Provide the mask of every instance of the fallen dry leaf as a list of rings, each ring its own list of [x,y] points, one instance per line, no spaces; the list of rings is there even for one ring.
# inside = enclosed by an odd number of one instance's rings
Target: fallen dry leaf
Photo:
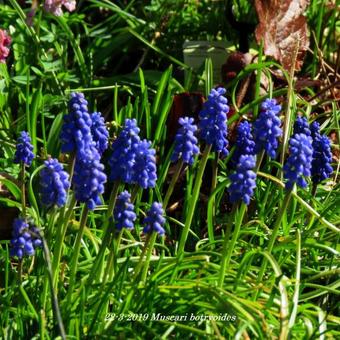
[[[303,63],[303,59],[309,45],[308,30],[305,16],[303,14],[309,2],[308,0],[255,0],[255,6],[259,19],[259,23],[256,29],[255,34],[259,44],[263,38],[264,44],[264,52],[267,56],[271,56],[278,60],[286,70],[290,70],[294,59],[296,53],[295,65],[295,70],[300,70]],[[298,47],[297,53],[295,52]]]

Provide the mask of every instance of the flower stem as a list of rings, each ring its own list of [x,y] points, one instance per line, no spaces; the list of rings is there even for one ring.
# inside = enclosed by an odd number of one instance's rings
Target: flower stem
[[[163,207],[165,211],[166,209],[166,208],[169,202],[169,200],[173,192],[175,186],[179,177],[181,170],[183,166],[183,160],[181,159],[177,164],[169,186],[166,193],[165,197],[163,201]]]
[[[146,259],[143,270],[142,275],[141,281],[144,283],[145,283],[148,271],[149,268],[152,251],[153,250],[157,235],[157,233],[155,232],[153,232],[150,238],[150,240],[147,253],[146,255]]]
[[[222,258],[218,283],[218,287],[222,288],[223,286],[225,274],[226,270],[229,266],[233,250],[234,250],[240,231],[242,223],[247,206],[243,201],[239,209],[238,210],[234,204],[233,211],[236,212],[235,219],[235,227],[232,238],[230,242],[228,241],[230,236],[231,230],[231,225],[229,222],[228,224],[223,243]]]
[[[71,269],[69,281],[67,304],[69,306],[71,306],[71,299],[75,283],[77,269],[82,237],[83,236],[88,214],[89,211],[87,206],[85,205],[82,212],[81,217],[79,230],[76,239],[74,247],[74,251],[70,261],[71,263],[70,267]]]
[[[43,246],[43,250],[45,259],[47,266],[48,279],[49,281],[51,292],[51,297],[53,304],[56,321],[57,324],[59,328],[61,339],[66,340],[66,335],[63,322],[60,311],[56,289],[54,289],[53,282],[53,276],[52,265],[50,256],[50,252],[46,241],[44,237],[39,233],[39,237],[41,238]]]
[[[88,285],[91,285],[92,281],[98,276],[98,272],[102,272],[103,259],[105,254],[105,251],[110,241],[111,237],[111,228],[109,228],[110,222],[110,218],[113,214],[115,204],[118,192],[119,187],[119,183],[120,182],[116,181],[113,186],[110,197],[103,228],[103,233],[104,237],[100,247],[99,252],[93,265],[88,279]]]
[[[24,162],[21,162],[21,186],[22,204],[22,215],[25,220],[26,220],[26,204],[25,187],[25,166]]]
[[[254,171],[256,174],[259,170],[262,162],[264,158],[265,152],[265,150],[262,150],[257,156],[257,160],[255,169],[254,170]]]
[[[219,153],[217,152],[215,152],[215,158],[213,162],[212,171],[212,176],[211,191],[210,193],[212,194],[216,188],[217,182],[218,165]],[[216,212],[216,201],[215,203],[216,196],[214,195],[212,199],[212,216],[213,222],[214,224]]]
[[[109,277],[109,282],[113,280],[114,275],[117,271],[117,261],[119,250],[120,244],[122,239],[123,229],[118,233],[118,235],[113,241],[113,247],[111,250],[110,257],[112,258],[111,262],[112,262],[109,268],[109,274],[108,279]]]
[[[278,233],[282,220],[284,213],[285,213],[289,203],[292,194],[292,190],[291,190],[286,193],[286,194],[283,201],[277,216],[271,236],[268,244],[267,251],[270,255],[271,253]],[[262,263],[258,276],[257,283],[260,283],[263,278],[267,265],[267,259],[265,258]],[[257,289],[255,296],[255,300],[260,295],[261,291],[261,289]]]
[[[211,145],[207,145],[203,153],[199,166],[198,172],[195,181],[194,187],[187,214],[184,228],[182,232],[178,248],[178,253],[177,253],[179,260],[183,257],[185,245],[189,232],[197,202],[198,200],[204,172],[207,162],[209,154],[211,149]]]
[[[140,256],[139,261],[136,267],[133,279],[135,281],[137,278],[139,274],[143,264],[143,260],[150,241],[150,234],[147,234],[143,249],[142,248],[142,252]]]
[[[74,208],[76,204],[76,200],[74,196],[72,196],[70,204],[66,213],[65,215],[64,212],[64,208],[62,212],[63,217],[58,224],[57,236],[56,239],[56,247],[54,251],[53,264],[52,263],[53,279],[53,286],[57,292],[57,290],[59,273],[59,268],[60,260],[62,255],[62,251],[64,240],[67,230],[69,221]]]

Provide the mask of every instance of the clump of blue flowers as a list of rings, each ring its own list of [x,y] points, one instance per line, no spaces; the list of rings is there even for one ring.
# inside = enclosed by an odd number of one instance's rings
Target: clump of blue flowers
[[[14,158],[14,163],[22,163],[28,166],[30,166],[34,158],[33,147],[31,143],[31,139],[29,135],[26,131],[22,131],[19,138],[18,139],[16,146],[16,150]]]
[[[110,176],[110,180],[114,181],[119,180],[131,184],[132,182],[133,166],[135,162],[135,150],[140,141],[139,130],[136,119],[126,119],[124,127],[117,139],[112,143],[112,153],[108,161],[111,169]]]
[[[231,183],[228,189],[230,196],[230,201],[233,203],[241,200],[247,205],[249,205],[251,197],[253,196],[254,189],[256,186],[256,174],[253,170],[256,164],[256,159],[254,155],[241,155],[238,161],[235,172],[229,176]]]
[[[312,138],[311,137],[301,133],[299,133],[292,136],[289,143],[289,156],[283,168],[284,176],[287,181],[286,183],[286,187],[288,190],[292,189],[295,183],[299,186],[303,188],[307,187],[307,183],[303,176],[307,177],[311,176],[312,156],[313,155]]]
[[[61,132],[60,137],[62,145],[61,149],[63,153],[75,153],[78,158],[86,157],[94,143],[91,132],[92,120],[88,111],[87,102],[82,93],[72,93],[69,103],[69,113],[63,117],[64,121]]]
[[[91,114],[92,123],[91,128],[91,130],[92,136],[95,143],[96,148],[101,156],[108,147],[108,140],[109,134],[105,124],[104,118],[102,116],[100,112],[95,112]]]
[[[40,247],[42,243],[41,239],[35,236],[38,235],[36,227],[30,227],[28,223],[24,219],[18,218],[13,221],[13,229],[12,234],[10,256],[21,258],[25,256],[32,256],[35,252],[35,248]],[[32,232],[36,234],[36,235],[33,235]]]
[[[201,138],[209,145],[212,145],[212,150],[214,151],[221,152],[222,156],[226,156],[228,154],[227,145],[228,147],[227,134],[227,113],[229,112],[229,108],[227,99],[223,96],[226,92],[225,88],[220,87],[216,89],[212,89],[208,97],[208,100],[203,104],[203,108],[199,115],[199,126]]]
[[[282,107],[276,103],[278,102],[274,99],[266,99],[261,106],[261,111],[257,119],[254,124],[254,130],[255,152],[258,153],[264,149],[268,156],[274,159],[276,156],[276,152],[278,145],[278,138],[282,136],[281,121],[278,116]]]
[[[239,124],[237,128],[237,136],[235,146],[235,150],[233,154],[232,159],[233,163],[237,164],[241,155],[252,155],[254,154],[255,144],[251,131],[252,125],[251,127],[251,123],[244,121]]]
[[[161,203],[155,202],[154,202],[151,207],[146,216],[143,222],[144,222],[144,227],[143,231],[144,233],[148,233],[155,232],[162,236],[163,234],[164,236],[165,231],[163,227],[165,223],[164,212],[163,208]]]
[[[41,190],[40,192],[43,204],[49,207],[55,205],[61,207],[65,205],[67,197],[67,191],[70,187],[69,176],[67,172],[63,168],[62,164],[59,163],[57,159],[50,158],[44,162],[44,167],[40,173],[40,184]]]
[[[96,149],[93,149],[85,158],[77,159],[76,160],[74,171],[73,182],[74,187],[75,197],[79,202],[86,203],[87,207],[92,211],[96,206],[102,204],[100,196],[104,191],[104,185],[107,178],[104,172],[104,165],[100,161],[100,156]]]
[[[136,183],[144,189],[151,188],[155,187],[157,178],[157,173],[156,160],[155,156],[156,152],[152,147],[152,143],[146,140],[142,140],[135,146],[134,150],[135,158],[133,166],[132,182]]]
[[[179,123],[181,126],[178,131],[175,138],[175,144],[173,153],[170,160],[174,162],[181,158],[183,162],[192,165],[194,161],[194,156],[199,154],[198,140],[195,136],[195,132],[197,131],[197,127],[194,123],[194,119],[187,117],[182,118],[183,117],[179,118]]]
[[[132,229],[134,228],[134,222],[136,219],[136,215],[134,211],[134,206],[131,202],[130,200],[131,196],[127,191],[123,191],[117,198],[114,211],[114,217],[116,225],[117,230],[122,230],[123,228]]]
[[[302,133],[308,136],[312,135],[311,134],[311,131],[308,123],[307,118],[299,116],[298,116],[294,124],[294,134],[298,133]]]

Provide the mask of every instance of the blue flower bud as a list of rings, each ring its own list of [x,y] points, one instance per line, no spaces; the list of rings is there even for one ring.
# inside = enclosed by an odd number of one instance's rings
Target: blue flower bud
[[[99,196],[104,192],[104,185],[106,181],[106,176],[104,172],[104,165],[100,161],[100,156],[97,150],[94,148],[88,153],[87,157],[80,158],[76,158],[75,166],[74,170],[74,174],[72,182],[74,186],[75,197],[79,202],[86,203],[87,207],[92,210],[98,205],[102,203]]]
[[[246,121],[244,121],[239,124],[237,128],[237,137],[235,145],[235,150],[233,154],[232,159],[233,164],[237,164],[241,155],[253,155],[254,153],[255,144],[251,131],[251,127],[252,127],[250,123]]]
[[[113,143],[111,149],[112,149],[112,153],[109,159],[109,164],[111,169],[110,178],[111,181],[120,180],[131,185],[132,181],[133,166],[135,162],[135,150],[136,146],[140,141],[139,133],[139,129],[137,126],[137,121],[134,119],[126,119],[124,128],[121,132],[117,139]]]
[[[311,134],[311,131],[308,123],[307,118],[298,116],[294,124],[294,134],[298,133],[302,133],[308,136],[312,135]]]
[[[332,160],[332,156],[330,142],[326,135],[321,135],[318,133],[314,136],[312,145],[313,147],[313,156],[311,173],[312,175],[312,181],[317,184],[330,177],[333,171],[331,164]]]
[[[254,155],[241,155],[237,164],[235,172],[229,176],[231,183],[228,189],[230,196],[230,201],[233,203],[242,200],[247,205],[249,205],[251,197],[253,196],[254,189],[256,186],[256,174],[253,170],[256,164],[256,159]]]
[[[164,235],[165,231],[163,227],[165,223],[164,212],[163,208],[161,203],[155,202],[154,202],[151,207],[146,216],[144,220],[144,227],[143,232],[146,233],[150,233],[154,231],[160,235]]]
[[[68,172],[64,171],[63,166],[59,163],[57,159],[50,158],[44,162],[45,167],[41,170],[40,175],[41,198],[44,205],[48,207],[54,205],[61,207],[65,205],[67,197],[67,191],[70,186]]]
[[[36,227],[30,227],[28,223],[24,219],[16,218],[13,223],[13,229],[12,234],[10,255],[14,257],[22,258],[24,256],[32,256],[35,252],[35,248],[40,247],[42,244],[41,240],[36,236],[31,234],[30,231],[38,235],[39,235]]]
[[[192,165],[194,161],[194,156],[199,153],[199,148],[197,145],[198,141],[194,134],[196,133],[197,127],[194,123],[194,118],[184,117],[186,118],[179,118],[179,123],[181,127],[178,131],[175,138],[175,144],[173,153],[170,160],[174,162],[181,158],[182,158],[183,162]]]
[[[72,93],[70,102],[69,103],[69,113],[63,117],[64,122],[62,126],[60,137],[62,145],[61,149],[63,153],[75,153],[78,158],[86,157],[95,144],[91,133],[92,121],[91,117],[88,111],[87,102],[82,93]]]
[[[101,156],[108,147],[108,140],[109,134],[105,124],[104,118],[102,117],[100,112],[95,112],[91,114],[92,123],[91,128],[91,130],[92,136],[96,146],[96,148]]]
[[[155,157],[156,151],[151,147],[152,143],[146,140],[142,140],[136,145],[133,150],[135,155],[134,163],[133,165],[132,182],[140,185],[143,189],[155,187],[157,178],[157,174],[156,159]]]
[[[16,150],[14,158],[14,163],[18,163],[23,162],[25,165],[30,166],[34,158],[33,147],[31,143],[31,139],[28,133],[24,131],[22,131],[19,138],[16,146]]]
[[[134,211],[134,206],[131,202],[130,200],[131,196],[127,191],[123,191],[117,198],[114,211],[114,217],[116,225],[116,226],[119,231],[123,229],[123,228],[132,229],[134,228],[134,222],[136,219],[136,215]]]
[[[275,99],[266,99],[261,106],[261,111],[257,119],[254,124],[254,130],[255,152],[258,153],[265,150],[269,157],[274,159],[276,156],[276,152],[278,145],[278,138],[282,136],[281,121],[278,116],[282,106],[278,105]]]
[[[227,145],[228,147],[227,134],[227,113],[229,112],[229,108],[227,99],[223,96],[227,91],[222,87],[216,89],[212,89],[208,97],[208,100],[203,104],[203,108],[199,115],[199,122],[200,136],[208,145],[212,145],[212,150],[214,151],[221,152],[222,156],[226,156],[228,154]]]
[[[283,168],[284,176],[287,181],[286,183],[286,187],[288,190],[292,188],[295,183],[299,186],[303,188],[307,187],[307,183],[303,176],[307,177],[311,176],[312,157],[313,153],[312,142],[312,138],[304,134],[296,134],[291,137],[289,144],[289,156]]]

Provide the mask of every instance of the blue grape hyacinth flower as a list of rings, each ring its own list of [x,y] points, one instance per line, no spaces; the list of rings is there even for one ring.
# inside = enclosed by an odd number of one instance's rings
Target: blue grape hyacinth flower
[[[69,176],[57,159],[50,158],[44,162],[44,167],[40,173],[40,191],[42,202],[47,207],[55,205],[61,207],[66,204],[67,196],[67,191],[70,187]]]
[[[199,154],[198,140],[195,135],[196,130],[197,132],[197,127],[194,123],[194,119],[187,117],[181,118],[183,117],[179,118],[179,123],[181,126],[178,131],[175,138],[175,144],[173,153],[170,160],[174,162],[181,158],[185,164],[193,165],[195,155]]]
[[[113,142],[111,147],[112,153],[109,158],[109,164],[111,169],[110,176],[110,180],[115,181],[120,180],[126,183],[131,184],[132,182],[133,168],[135,161],[135,151],[136,147],[140,141],[139,130],[136,119],[126,119],[124,127],[117,139]]]
[[[318,122],[314,121],[314,122],[310,124],[310,129],[313,140],[317,135],[321,134],[320,133],[320,124]]]
[[[91,130],[92,136],[96,146],[96,148],[101,156],[108,147],[108,140],[109,134],[105,124],[104,118],[102,116],[100,112],[95,112],[91,114],[92,123],[91,128]]]
[[[286,185],[286,189],[291,190],[295,183],[302,188],[306,188],[307,183],[303,176],[307,177],[311,176],[312,156],[313,155],[312,138],[304,134],[296,134],[291,137],[289,144],[289,156],[283,168],[284,174],[284,178],[287,180]]]
[[[266,99],[261,106],[261,111],[258,118],[254,123],[254,130],[255,152],[258,153],[264,149],[268,156],[274,159],[276,156],[276,152],[278,145],[278,138],[282,136],[282,129],[280,128],[281,122],[280,118],[278,117],[281,107],[275,99]]]
[[[298,133],[302,133],[308,136],[312,135],[311,134],[311,131],[306,117],[304,117],[298,116],[294,124],[294,134]]]
[[[330,177],[333,171],[331,164],[332,160],[332,156],[330,142],[327,136],[318,134],[313,138],[312,147],[313,145],[313,156],[311,174],[313,183],[317,184]]]
[[[143,231],[144,233],[148,233],[155,232],[162,236],[163,234],[164,236],[165,231],[163,227],[165,223],[164,212],[163,208],[161,203],[155,202],[154,202],[151,207],[146,216],[143,222],[144,223],[144,227]]]
[[[20,136],[18,139],[16,146],[16,150],[14,158],[14,163],[21,163],[21,162],[26,165],[29,166],[31,165],[34,158],[35,157],[33,151],[33,146],[31,143],[31,139],[29,134],[25,131],[21,131]]]
[[[236,166],[238,162],[241,155],[252,155],[254,154],[255,144],[251,131],[252,125],[247,121],[243,121],[238,125],[237,130],[237,136],[235,146],[235,150],[232,156],[232,161]]]
[[[127,191],[122,191],[117,198],[114,211],[114,219],[116,224],[117,230],[121,231],[123,228],[132,229],[134,228],[134,222],[136,219],[136,215],[134,211],[134,206],[131,202],[130,200],[131,196]]]
[[[253,155],[241,155],[237,164],[235,172],[229,176],[231,183],[228,189],[230,196],[230,202],[234,203],[241,200],[247,205],[249,205],[251,197],[253,196],[253,193],[256,186],[256,174],[253,170],[256,164],[256,157]]]
[[[13,223],[13,229],[12,234],[10,256],[21,258],[25,256],[31,256],[35,254],[35,248],[40,247],[42,243],[41,239],[31,234],[30,231],[35,232],[37,235],[35,227],[30,227],[28,223],[24,219],[16,218]]]
[[[228,155],[227,145],[228,147],[227,134],[227,113],[229,112],[229,108],[227,99],[223,96],[226,92],[225,88],[220,87],[216,89],[212,89],[208,97],[208,100],[203,104],[203,108],[199,115],[199,122],[200,136],[208,145],[212,145],[212,150],[217,152],[221,152],[222,157]]]
[[[154,188],[156,184],[157,176],[156,158],[155,157],[156,151],[151,147],[152,143],[147,140],[141,140],[134,148],[135,158],[133,166],[132,182],[136,183],[144,189],[149,188]]]
[[[74,187],[75,197],[79,202],[86,203],[87,207],[92,210],[98,205],[102,204],[100,196],[104,191],[104,185],[107,179],[107,178],[104,172],[104,165],[100,161],[100,156],[97,150],[95,149],[90,151],[86,158],[76,158],[73,180],[72,180]]]
[[[93,145],[95,145],[91,132],[92,120],[88,111],[87,102],[82,93],[71,93],[71,98],[69,102],[69,113],[63,117],[63,123],[60,136],[61,142],[61,149],[63,153],[75,153],[78,158],[86,157],[91,150]]]

